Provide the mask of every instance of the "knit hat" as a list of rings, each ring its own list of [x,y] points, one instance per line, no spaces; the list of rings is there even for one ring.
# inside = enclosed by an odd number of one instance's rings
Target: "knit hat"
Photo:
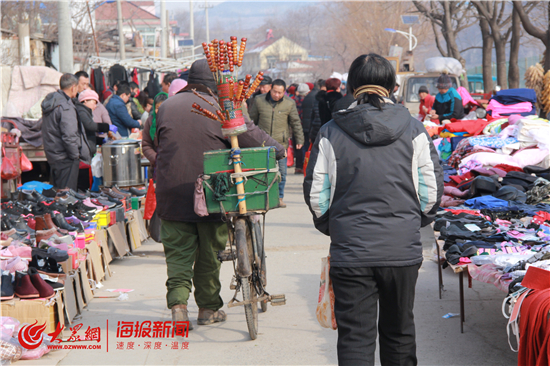
[[[429,94],[429,91],[427,87],[423,85],[419,88],[418,93],[418,94],[422,93],[426,93]]]
[[[309,86],[310,91],[314,89],[314,84],[310,82],[305,83]]]
[[[296,90],[295,86],[290,86],[287,90],[288,94],[290,95],[294,95]]]
[[[451,88],[452,84],[451,79],[448,75],[444,74],[443,74],[438,78],[436,86],[439,89],[447,89]]]
[[[98,95],[95,91],[88,89],[83,91],[79,94],[78,101],[82,103],[83,101],[90,100],[94,100],[98,103],[99,103],[99,99]]]
[[[308,85],[304,83],[300,83],[297,89],[297,92],[301,94],[305,94],[309,92],[310,90],[309,86]]]
[[[261,86],[264,85],[271,85],[273,82],[271,77],[267,76],[263,76],[263,80],[261,81],[259,85]]]
[[[177,78],[179,79],[176,79],[170,84],[168,96],[171,97],[176,94],[187,85],[187,81]]]
[[[210,88],[214,94],[217,92],[217,87],[216,82],[206,59],[202,59],[194,62],[191,67],[189,71],[188,84],[201,84]]]

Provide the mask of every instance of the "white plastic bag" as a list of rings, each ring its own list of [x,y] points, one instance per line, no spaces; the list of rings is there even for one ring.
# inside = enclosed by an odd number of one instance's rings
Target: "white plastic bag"
[[[97,153],[93,158],[91,163],[92,175],[97,178],[99,178],[103,177],[103,162],[102,155],[101,153]]]
[[[447,72],[451,74],[460,75],[463,73],[463,68],[461,63],[456,59],[448,57],[433,57],[425,60],[425,65],[427,72],[438,72],[440,73]]]
[[[316,311],[317,320],[322,327],[329,328],[336,330],[337,326],[334,311],[334,303],[335,299],[332,284],[329,273],[330,271],[330,256],[322,258],[322,267],[318,303]]]

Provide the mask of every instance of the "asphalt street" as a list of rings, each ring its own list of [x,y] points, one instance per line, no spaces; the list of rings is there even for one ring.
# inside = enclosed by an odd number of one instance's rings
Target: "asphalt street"
[[[228,315],[227,322],[206,326],[196,326],[197,307],[191,296],[189,307],[191,319],[196,325],[187,338],[167,338],[153,339],[148,350],[147,338],[123,338],[117,335],[118,322],[170,321],[171,315],[165,301],[166,268],[161,244],[150,241],[134,252],[134,256],[115,260],[110,264],[114,276],[104,283],[104,289],[133,289],[125,301],[108,298],[95,299],[73,324],[101,328],[101,349],[56,350],[35,361],[18,361],[17,365],[161,365],[166,364],[207,365],[328,365],[337,364],[336,344],[338,332],[323,328],[317,323],[315,312],[317,302],[322,256],[327,256],[330,240],[314,228],[309,211],[304,203],[301,184],[303,179],[302,175],[288,175],[285,201],[289,207],[272,211],[267,214],[266,237],[268,291],[273,294],[285,293],[287,302],[284,306],[269,306],[267,313],[259,313],[259,336],[254,342],[249,339],[244,313],[242,307],[224,308]],[[459,318],[442,319],[446,313],[459,313],[458,276],[447,269],[443,272],[445,289],[442,300],[438,298],[437,266],[431,259],[433,236],[429,229],[422,231],[425,257],[417,284],[415,310],[418,361],[422,365],[517,365],[517,355],[509,349],[506,332],[506,321],[501,313],[501,305],[505,294],[492,285],[475,282],[469,289],[465,280],[465,319],[464,334],[460,333]],[[233,269],[229,261],[221,265],[222,297],[226,303],[233,297],[233,291],[229,287]],[[82,341],[80,344],[97,344]]]

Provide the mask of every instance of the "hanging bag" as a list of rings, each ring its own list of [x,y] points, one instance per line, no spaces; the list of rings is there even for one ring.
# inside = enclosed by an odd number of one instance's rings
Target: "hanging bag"
[[[32,170],[33,169],[33,165],[23,152],[23,150],[20,146],[20,163],[21,171],[23,172],[27,172]]]
[[[289,145],[287,149],[287,167],[292,167],[294,164],[294,151],[293,146],[292,139],[289,139]]]
[[[15,165],[11,160],[11,159],[7,157],[6,153],[5,148],[2,147],[2,153],[3,159],[2,157],[1,172],[1,178],[4,180],[9,180],[17,178],[19,175],[19,173]]]
[[[330,270],[330,254],[329,256],[322,258],[322,267],[319,292],[319,298],[316,312],[317,320],[322,327],[329,328],[335,330],[337,329],[337,325],[334,313],[334,306],[335,298],[331,279],[329,274]]]
[[[153,179],[150,179],[146,197],[146,199],[144,211],[144,217],[142,217],[146,220],[150,220],[153,216],[154,213],[156,209],[156,195],[155,190],[154,183]]]
[[[303,166],[303,171],[305,177],[306,175],[307,166],[309,162],[312,145],[311,143],[310,145],[307,152],[305,154]]]

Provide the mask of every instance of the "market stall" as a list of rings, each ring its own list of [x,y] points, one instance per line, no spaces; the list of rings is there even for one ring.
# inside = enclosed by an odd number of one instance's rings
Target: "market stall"
[[[493,284],[502,291],[506,306],[512,302],[531,285],[525,279],[531,267],[550,275],[550,122],[536,116],[536,96],[534,91],[529,89],[512,89],[499,92],[491,100],[487,109],[489,113],[486,119],[446,121],[440,126],[431,126],[430,130],[443,165],[445,186],[440,210],[434,223],[435,238],[434,257],[445,268],[449,266],[458,275],[461,327],[462,332],[466,310],[464,306],[464,276],[472,287],[472,280]],[[528,319],[527,312],[538,312],[539,308],[535,306],[522,312],[520,317],[514,320],[520,324],[510,334],[518,334],[518,340],[511,348],[517,351],[517,344],[523,344],[523,337],[529,337],[522,326],[522,317]],[[543,337],[550,337],[550,328],[547,319],[540,330]],[[439,268],[439,292],[443,288],[441,268]],[[540,343],[541,349],[535,352],[543,353],[546,346]],[[520,345],[520,364],[524,356]],[[550,280],[545,287],[550,287]]]

